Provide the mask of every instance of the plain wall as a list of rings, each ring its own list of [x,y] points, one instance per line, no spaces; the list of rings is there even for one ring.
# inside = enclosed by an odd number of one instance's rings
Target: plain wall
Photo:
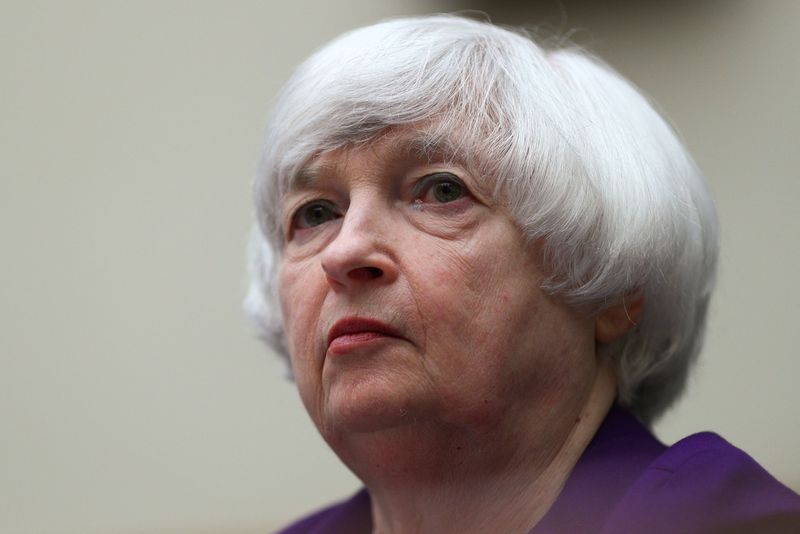
[[[800,73],[794,24],[800,17],[800,3],[792,1],[616,2],[541,2],[523,11],[510,2],[342,1],[338,2],[3,2],[0,6],[0,242],[2,246],[0,297],[0,531],[7,533],[241,533],[270,531],[302,512],[350,493],[359,485],[321,441],[306,416],[280,362],[255,340],[239,306],[245,289],[245,243],[251,219],[249,189],[267,113],[276,92],[298,61],[342,31],[395,15],[476,8],[507,24],[541,24],[558,33],[577,27],[574,40],[589,46],[655,98],[677,127],[705,173],[716,198],[723,232],[720,280],[711,315],[707,345],[685,397],[656,428],[667,443],[697,430],[713,429],[750,453],[786,484],[800,490],[796,330],[800,299],[798,239]]]

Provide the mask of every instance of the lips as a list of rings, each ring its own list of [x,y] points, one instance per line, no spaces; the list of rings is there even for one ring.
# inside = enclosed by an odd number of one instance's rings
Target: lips
[[[381,321],[374,319],[354,317],[346,317],[336,322],[329,331],[327,338],[328,352],[335,354],[341,354],[375,341],[387,338],[402,338],[401,333],[391,326]]]

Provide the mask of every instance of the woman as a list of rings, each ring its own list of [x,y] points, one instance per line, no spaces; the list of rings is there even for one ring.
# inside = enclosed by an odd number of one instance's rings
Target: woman
[[[800,498],[768,475],[754,461],[714,434],[696,434],[667,449],[645,428],[678,398],[700,346],[717,256],[717,229],[713,206],[699,173],[670,128],[631,85],[598,61],[575,49],[544,50],[520,33],[457,17],[438,16],[385,22],[343,35],[309,58],[287,83],[273,111],[254,192],[259,226],[254,238],[253,280],[247,304],[268,343],[288,357],[303,403],[326,442],[367,487],[352,499],[296,523],[285,532],[529,532],[705,531],[800,514]]]

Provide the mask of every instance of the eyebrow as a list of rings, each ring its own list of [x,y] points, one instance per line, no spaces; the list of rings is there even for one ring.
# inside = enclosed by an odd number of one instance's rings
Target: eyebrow
[[[294,191],[294,190],[307,188],[312,186],[319,181],[321,172],[318,165],[312,163],[303,166],[291,179],[289,185],[289,191]]]
[[[422,160],[426,160],[430,163],[437,162],[455,162],[464,164],[462,151],[451,138],[433,134],[429,132],[422,131],[417,134],[405,139],[401,141],[399,152],[416,158]]]

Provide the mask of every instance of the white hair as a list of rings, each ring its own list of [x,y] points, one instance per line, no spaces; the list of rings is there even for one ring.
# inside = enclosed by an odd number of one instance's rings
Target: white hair
[[[619,401],[649,424],[678,397],[701,346],[707,308],[714,281],[719,234],[714,207],[698,170],[674,132],[637,89],[601,61],[574,47],[547,50],[535,43],[525,32],[449,15],[390,20],[346,33],[315,53],[298,68],[279,96],[269,122],[262,157],[254,185],[257,224],[251,243],[251,286],[244,305],[257,324],[262,338],[280,354],[287,355],[276,291],[276,271],[284,241],[278,214],[281,200],[300,167],[324,151],[369,141],[390,126],[414,125],[428,129],[431,137],[454,141],[461,155],[474,163],[529,238],[542,241],[550,272],[542,288],[576,306],[584,306],[596,313],[635,293],[643,294],[645,305],[636,326],[617,342],[600,347],[601,356],[612,359],[619,383]]]

